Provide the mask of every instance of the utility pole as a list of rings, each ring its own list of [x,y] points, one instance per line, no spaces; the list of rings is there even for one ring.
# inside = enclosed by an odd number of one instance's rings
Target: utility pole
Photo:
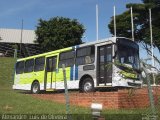
[[[63,73],[64,79],[65,95],[66,103],[66,108],[67,120],[68,120],[72,119],[70,117],[72,116],[69,115],[70,111],[69,97],[67,85],[66,75],[65,64],[62,64]]]
[[[22,46],[23,34],[23,20],[22,18],[21,28],[21,32],[20,45],[20,56],[22,56]]]
[[[114,5],[114,35],[116,38],[116,9]]]
[[[155,66],[154,62],[154,58],[153,47],[153,39],[152,26],[152,20],[151,9],[149,9],[149,14],[150,28],[150,35],[151,43],[151,47],[152,57],[151,55],[152,59],[152,66]],[[156,75],[152,74],[153,78],[153,85],[155,86],[156,85],[155,82],[155,76]]]
[[[133,18],[133,14],[132,7],[130,8],[131,10],[131,22],[132,34],[132,39],[134,42],[134,25]]]
[[[150,79],[150,74],[154,74],[150,72],[153,72],[148,69],[152,69],[150,68],[152,67],[148,68],[150,67],[142,60],[141,61],[141,65],[142,69],[145,73],[146,74],[147,84],[149,97],[151,110],[152,110],[152,114],[154,115],[156,110],[155,107],[154,103],[154,99],[152,91],[152,87],[150,81],[151,77]]]
[[[98,23],[98,4],[96,4],[96,38],[97,42],[99,38],[98,32],[99,34],[99,30],[98,26],[99,28]]]

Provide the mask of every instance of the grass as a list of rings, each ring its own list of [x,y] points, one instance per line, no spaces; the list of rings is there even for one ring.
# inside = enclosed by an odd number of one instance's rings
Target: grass
[[[15,60],[12,58],[0,58],[0,114],[11,114],[9,113],[16,114],[63,114],[67,113],[65,111],[66,109],[64,104],[61,104],[49,101],[43,100],[41,100],[37,98],[33,98],[31,95],[27,94],[21,93],[17,91],[12,90],[14,66]],[[71,106],[70,110],[72,114],[79,114],[77,113],[85,114],[90,113],[90,110],[86,108],[74,106]]]
[[[0,88],[3,89],[1,88],[6,89],[11,89],[11,87],[13,83],[13,73],[15,60],[12,58],[0,58]]]
[[[0,102],[0,113],[5,113],[10,114],[8,113],[17,114],[65,114],[65,105],[52,102],[38,99],[34,98],[31,96],[27,94],[23,94],[11,91],[12,90],[6,90],[2,92],[0,92],[0,95],[2,98]],[[86,109],[85,108],[71,107],[71,111],[75,114],[80,112],[82,113],[86,113],[90,112]]]
[[[38,99],[33,97],[29,94],[21,93],[22,92],[12,90],[13,78],[13,73],[15,60],[12,58],[0,58],[0,115],[3,114],[65,114],[66,112],[66,106],[63,104],[58,103],[50,101]],[[150,110],[146,109],[134,109],[128,110],[124,109],[126,110],[103,110],[101,114],[110,120],[114,120],[115,119],[117,120],[121,118],[121,120],[136,119],[142,118],[141,114],[145,114],[150,112]],[[80,116],[82,117],[82,114],[88,114],[89,118],[82,118],[88,120],[91,116],[91,110],[88,108],[73,106],[71,106],[70,109],[70,113],[73,114],[77,114],[75,119]]]

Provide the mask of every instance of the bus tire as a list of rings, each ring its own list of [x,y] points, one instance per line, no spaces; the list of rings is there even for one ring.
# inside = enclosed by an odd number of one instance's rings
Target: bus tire
[[[93,92],[95,91],[94,87],[94,83],[92,79],[88,77],[84,79],[82,83],[81,90],[81,92],[86,92],[84,93]]]
[[[40,93],[40,86],[38,81],[34,81],[36,82],[33,82],[31,88],[31,92],[32,94],[36,94]]]

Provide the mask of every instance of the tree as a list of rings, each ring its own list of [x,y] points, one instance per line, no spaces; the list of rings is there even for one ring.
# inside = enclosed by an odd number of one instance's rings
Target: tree
[[[36,30],[35,31],[37,37],[35,42],[40,44],[39,45],[43,48],[44,51],[50,51],[59,49],[72,46],[77,45],[82,43],[82,39],[81,41],[82,36],[85,31],[84,26],[81,24],[75,19],[72,20],[68,18],[60,17],[54,17],[56,18],[52,18],[47,21],[48,20],[44,20],[40,19]]]
[[[153,37],[153,42],[154,46],[158,48],[159,52],[160,52],[160,15],[160,0],[142,0],[143,4],[131,4],[131,3],[126,5],[126,8],[128,8],[128,10],[121,14],[116,16],[116,23],[117,29],[116,27],[117,32],[117,36],[126,37],[131,38],[131,21],[130,8],[132,5],[133,11],[134,29],[135,40],[142,43],[146,49],[148,49],[148,45],[150,45],[150,36],[149,19],[149,8],[153,9],[152,10],[152,19]],[[113,35],[114,32],[113,18],[113,16],[110,23],[108,26],[110,30],[110,31]]]

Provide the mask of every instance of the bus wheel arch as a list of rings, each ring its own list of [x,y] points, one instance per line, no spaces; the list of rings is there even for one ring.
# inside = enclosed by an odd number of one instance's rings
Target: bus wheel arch
[[[40,85],[38,80],[34,80],[32,83],[31,88],[31,92],[32,94],[36,94],[40,93]]]
[[[83,75],[80,80],[79,85],[80,92],[87,92],[85,93],[90,92],[94,92],[95,91],[93,78],[89,75],[87,74],[85,75]]]

